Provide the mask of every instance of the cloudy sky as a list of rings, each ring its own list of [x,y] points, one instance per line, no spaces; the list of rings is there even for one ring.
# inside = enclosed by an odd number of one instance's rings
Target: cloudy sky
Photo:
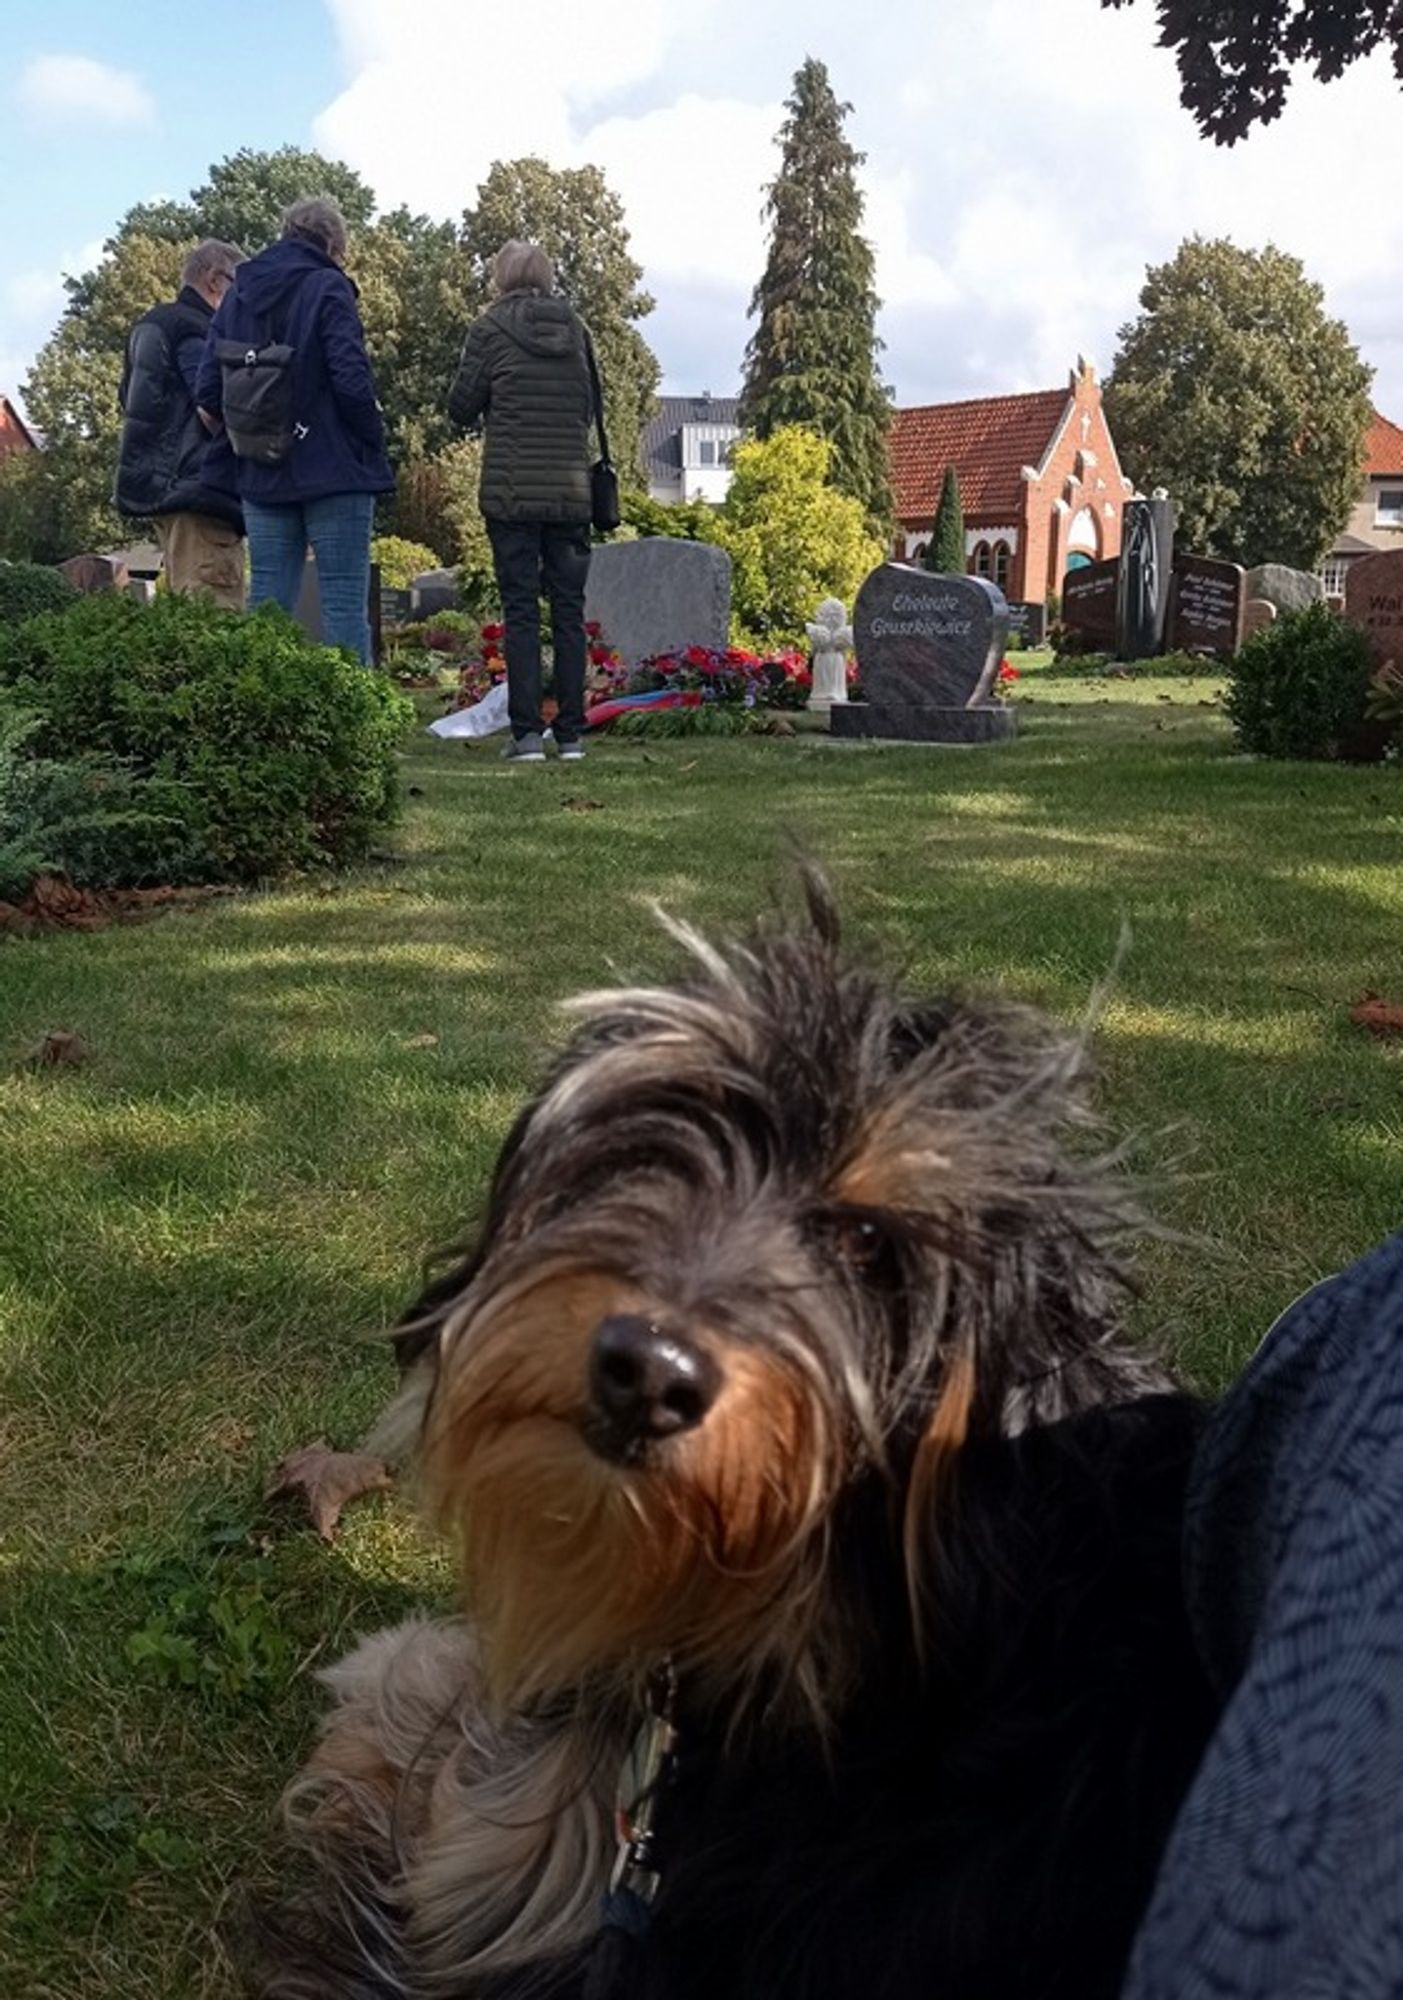
[[[1282,121],[1228,153],[1201,141],[1179,106],[1173,61],[1155,46],[1152,0],[1112,14],[1088,0],[624,0],[522,0],[247,0],[229,16],[174,0],[51,0],[41,9],[6,0],[6,60],[0,90],[0,176],[7,191],[0,245],[0,387],[14,390],[62,304],[61,273],[83,268],[130,202],[189,190],[210,161],[241,146],[314,145],[357,166],[386,203],[457,216],[492,160],[537,151],[558,165],[597,161],[621,196],[658,310],[645,326],[671,391],[734,390],[747,335],[746,306],[765,248],[760,208],[789,77],[806,54],[821,57],[853,110],[849,131],[866,156],[867,226],[877,248],[885,372],[901,404],[1060,384],[1080,351],[1106,367],[1145,270],[1194,230],[1277,244],[1301,256],[1377,371],[1376,401],[1403,422],[1403,187],[1385,141],[1403,123],[1403,94],[1378,58],[1328,88],[1301,82]]]

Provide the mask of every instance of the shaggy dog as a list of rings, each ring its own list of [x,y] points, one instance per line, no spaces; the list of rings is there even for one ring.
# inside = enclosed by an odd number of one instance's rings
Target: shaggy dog
[[[1089,1156],[1080,1044],[1016,1008],[903,999],[843,953],[826,893],[811,887],[807,921],[719,949],[677,926],[693,965],[677,985],[589,994],[573,1003],[583,1025],[505,1142],[477,1249],[426,1294],[399,1334],[405,1393],[431,1507],[462,1553],[463,1622],[414,1622],[371,1639],[326,1677],[338,1705],[286,1805],[303,1884],[268,1928],[256,1989],[269,2000],[1113,2000],[1170,1826],[1213,1721],[1180,1598],[1183,1483],[1202,1413],[1121,1331],[1118,1248],[1138,1219],[1115,1166]]]

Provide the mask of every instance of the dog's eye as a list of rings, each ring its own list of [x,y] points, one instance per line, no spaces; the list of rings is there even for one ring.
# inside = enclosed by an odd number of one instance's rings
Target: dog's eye
[[[900,1274],[898,1253],[890,1233],[880,1218],[864,1212],[838,1210],[829,1212],[823,1219],[823,1233],[829,1246],[853,1272],[869,1282],[882,1283],[895,1282]]]

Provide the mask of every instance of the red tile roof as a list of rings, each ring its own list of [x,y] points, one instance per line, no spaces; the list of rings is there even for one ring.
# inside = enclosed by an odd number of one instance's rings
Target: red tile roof
[[[1022,467],[1041,463],[1071,397],[1066,388],[895,411],[890,434],[891,476],[898,518],[926,523],[933,518],[947,463],[955,464],[965,514],[1007,513],[1010,526],[1022,517]]]
[[[1366,449],[1365,476],[1372,477],[1403,475],[1403,430],[1376,411],[1366,437]]]

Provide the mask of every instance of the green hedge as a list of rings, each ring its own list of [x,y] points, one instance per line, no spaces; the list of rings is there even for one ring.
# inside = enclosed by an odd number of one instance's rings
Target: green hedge
[[[413,715],[412,706],[385,677],[307,639],[293,622],[269,607],[245,618],[184,597],[164,596],[149,607],[110,593],[0,632],[0,686],[36,718],[31,754],[48,760],[88,760],[133,782],[132,809],[147,809],[163,828],[166,851],[185,856],[168,879],[247,882],[293,869],[346,864],[364,856],[398,808],[397,747]]]
[[[30,562],[0,562],[0,626],[14,625],[45,612],[64,609],[76,602],[78,594],[71,583],[58,570]]]

